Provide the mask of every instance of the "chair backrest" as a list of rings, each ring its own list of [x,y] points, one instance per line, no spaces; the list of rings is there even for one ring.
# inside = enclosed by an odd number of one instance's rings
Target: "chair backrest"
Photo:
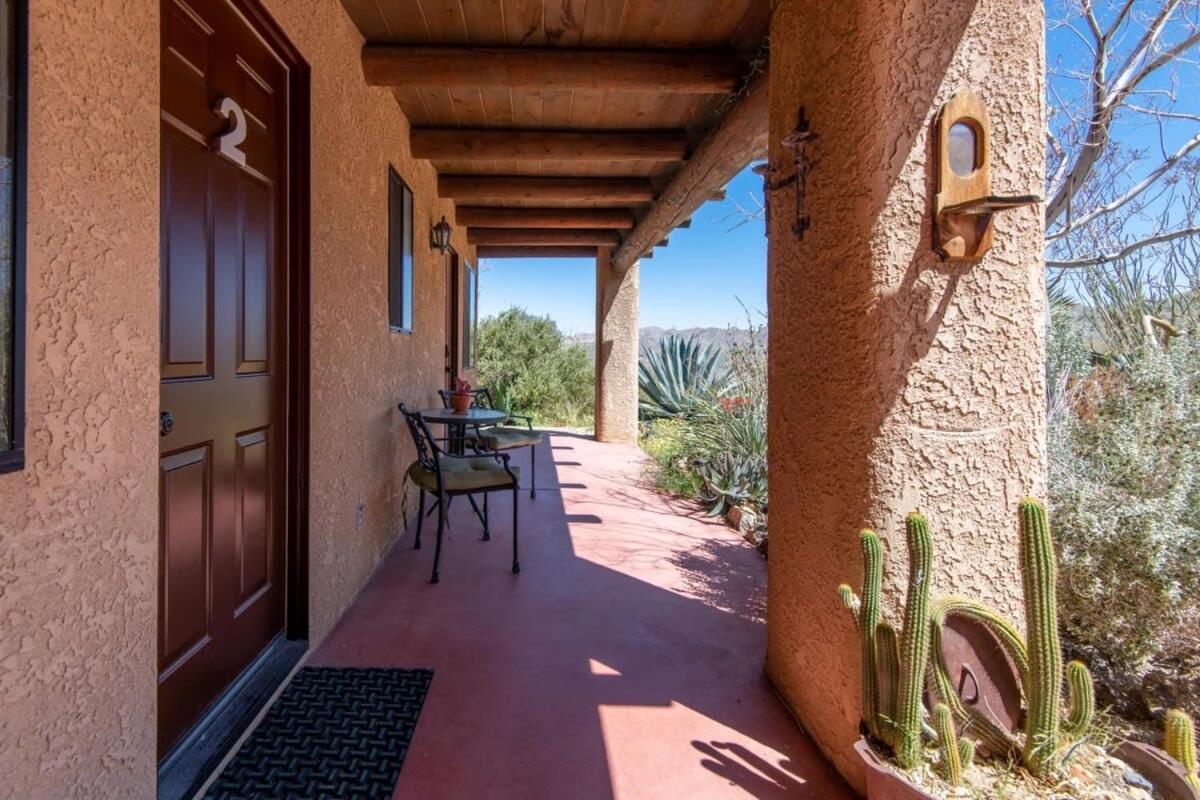
[[[399,408],[405,419],[413,439],[419,463],[424,467],[432,471],[438,471],[437,450],[434,439],[425,420],[417,413],[408,410],[404,403],[400,403]]]

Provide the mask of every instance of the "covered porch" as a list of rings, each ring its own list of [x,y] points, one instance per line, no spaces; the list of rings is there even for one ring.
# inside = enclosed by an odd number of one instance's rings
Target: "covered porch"
[[[435,675],[396,789],[395,798],[667,797],[848,799],[852,793],[778,701],[761,669],[765,643],[766,564],[760,555],[731,530],[653,492],[642,473],[645,457],[633,445],[605,444],[574,434],[551,433],[538,455],[538,497],[519,494],[523,572],[517,580],[508,572],[508,495],[496,495],[493,540],[481,542],[479,522],[464,501],[453,504],[440,585],[429,584],[430,548],[412,549],[412,532],[399,538],[355,602],[307,663],[317,666],[430,667]]]

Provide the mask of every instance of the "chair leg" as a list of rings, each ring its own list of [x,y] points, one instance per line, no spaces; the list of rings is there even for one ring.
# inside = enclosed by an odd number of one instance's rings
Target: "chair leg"
[[[518,487],[514,484],[513,493],[513,553],[512,574],[520,574],[520,566],[518,548]]]
[[[445,518],[445,497],[439,494],[438,511],[438,524],[436,538],[435,553],[435,557],[431,583],[436,584],[439,582],[439,568]]]
[[[530,446],[531,454],[531,483],[530,496],[532,500],[535,497],[536,489],[536,445]]]
[[[490,541],[489,513],[489,503],[488,499],[491,492],[485,492],[483,496],[483,541]]]
[[[414,549],[421,549],[421,535],[425,513],[424,507],[425,505],[425,492],[422,488],[419,492],[419,501],[416,534],[414,544]]]

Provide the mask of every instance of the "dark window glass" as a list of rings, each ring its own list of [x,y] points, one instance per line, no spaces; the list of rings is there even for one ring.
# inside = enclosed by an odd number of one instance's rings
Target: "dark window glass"
[[[413,194],[394,169],[389,168],[389,250],[388,254],[389,298],[389,323],[392,330],[411,333],[413,329]]]
[[[24,275],[23,231],[24,170],[25,12],[24,0],[0,0],[0,472],[22,468],[23,411],[24,313],[23,281]]]
[[[464,321],[463,334],[463,369],[469,369],[475,367],[475,347],[478,275],[476,269],[470,263],[466,263],[464,273],[465,280],[463,317]]]

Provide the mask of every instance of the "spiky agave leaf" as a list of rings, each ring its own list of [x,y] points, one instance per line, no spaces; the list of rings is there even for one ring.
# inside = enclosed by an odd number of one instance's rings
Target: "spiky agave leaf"
[[[684,337],[672,334],[660,341],[657,350],[645,349],[639,363],[639,411],[642,418],[689,417],[700,397],[719,394],[727,388],[730,374],[724,364],[721,350],[712,344],[704,345],[694,336]]]

